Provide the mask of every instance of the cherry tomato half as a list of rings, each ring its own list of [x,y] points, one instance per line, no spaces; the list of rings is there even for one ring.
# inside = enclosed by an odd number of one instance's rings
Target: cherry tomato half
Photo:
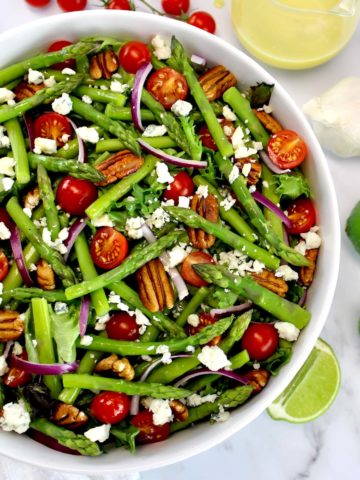
[[[110,0],[106,5],[106,9],[112,9],[117,10],[115,9],[122,10],[131,10],[131,6],[129,0]]]
[[[97,199],[98,195],[97,189],[94,184],[87,180],[75,178],[71,176],[66,176],[61,181],[58,186],[56,193],[56,200],[59,206],[66,212],[70,214],[79,216],[84,214],[85,210]]]
[[[12,356],[9,363],[10,369],[3,378],[3,383],[7,386],[13,388],[21,387],[28,383],[32,380],[32,375],[17,367],[12,366]],[[17,357],[27,361],[28,357],[25,350]]]
[[[35,137],[39,137],[56,140],[58,147],[62,147],[65,143],[62,139],[63,135],[71,136],[72,132],[72,128],[69,122],[65,116],[59,114],[54,112],[50,112],[42,115],[37,118],[34,124],[34,131]]]
[[[154,72],[148,79],[146,87],[153,97],[163,105],[165,109],[170,109],[173,104],[178,100],[184,100],[188,94],[188,86],[185,77],[180,73],[173,69],[168,67],[164,67]]]
[[[9,264],[7,256],[5,254],[1,248],[0,250],[0,282],[2,282],[4,280],[8,273],[9,268]]]
[[[168,438],[170,434],[170,423],[166,423],[163,425],[154,425],[153,420],[153,415],[149,410],[144,410],[139,413],[132,418],[131,423],[140,430],[140,431],[136,438],[137,442],[144,444],[148,444],[162,441]]]
[[[106,424],[115,424],[127,417],[130,411],[130,400],[127,394],[115,392],[105,391],[95,396],[90,405],[90,414],[99,421]]]
[[[170,183],[168,187],[163,193],[164,199],[168,200],[172,199],[176,202],[178,202],[180,196],[188,197],[194,194],[195,187],[194,182],[187,172],[184,171],[179,173],[174,176],[174,182]]]
[[[193,286],[198,287],[206,286],[208,283],[199,276],[192,267],[193,264],[215,263],[214,259],[208,254],[204,252],[191,252],[185,259],[182,264],[181,269],[181,274],[186,282]]]
[[[80,11],[85,9],[87,5],[87,0],[57,0],[57,2],[60,8],[66,12]]]
[[[316,220],[316,214],[314,206],[312,200],[305,198],[294,200],[287,208],[288,216],[291,222],[291,227],[287,229],[288,233],[292,234],[296,234],[305,233],[309,231],[311,227],[315,226]]]
[[[121,66],[129,73],[135,74],[140,67],[144,64],[150,61],[151,57],[150,51],[145,43],[137,41],[130,41],[123,45],[119,53],[119,58]]]
[[[61,50],[66,47],[73,44],[70,42],[66,40],[60,40],[55,42],[48,47],[48,52],[53,52]],[[73,59],[68,59],[63,62],[52,65],[52,68],[58,70],[62,70],[66,68],[69,68],[74,69],[76,66],[76,61]]]
[[[242,339],[242,348],[247,350],[249,355],[252,360],[265,360],[275,353],[278,347],[279,341],[279,336],[277,330],[272,324],[262,323],[258,323],[254,324],[251,324],[246,331]]]
[[[199,129],[198,133],[201,141],[204,146],[205,147],[210,149],[214,151],[217,151],[218,149],[208,128],[206,124],[203,124]],[[220,123],[224,130],[229,129],[230,135],[226,135],[224,131],[224,133],[230,141],[235,129],[233,122],[224,118],[220,120]]]
[[[50,0],[26,0],[27,3],[34,7],[42,8],[43,7],[47,6],[50,2]]]
[[[124,340],[133,341],[137,340],[140,336],[139,330],[139,326],[137,325],[135,316],[132,316],[125,312],[118,312],[111,316],[110,320],[106,324],[106,331],[109,338],[117,340]]]
[[[216,29],[216,23],[214,19],[209,13],[202,11],[198,11],[191,14],[187,21],[187,23],[210,33],[214,34]]]
[[[117,230],[111,227],[103,227],[98,230],[92,239],[90,249],[92,258],[95,264],[100,268],[108,270],[116,267],[124,260],[128,252],[128,243],[126,238]]]
[[[282,169],[290,169],[295,168],[301,164],[305,159],[307,155],[307,147],[305,143],[297,133],[290,130],[283,130],[271,136],[267,148],[269,157],[273,163]]]
[[[189,9],[190,5],[190,0],[162,0],[162,7],[165,12],[169,15],[179,16],[183,13],[187,13]]]

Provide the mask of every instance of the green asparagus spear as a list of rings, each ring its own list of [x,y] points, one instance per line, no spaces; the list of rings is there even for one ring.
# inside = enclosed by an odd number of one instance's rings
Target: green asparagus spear
[[[93,442],[83,435],[81,434],[77,434],[65,428],[59,427],[44,418],[36,418],[31,423],[31,428],[40,432],[54,439],[59,443],[64,446],[77,451],[83,455],[92,456],[98,456],[102,453],[97,443]]]
[[[238,199],[246,211],[252,224],[282,259],[296,266],[307,266],[309,262],[303,255],[286,245],[282,239],[272,230],[271,226],[266,220],[261,209],[253,198],[246,185],[245,179],[240,173],[235,180],[231,182],[231,186]],[[230,181],[232,172],[235,167],[230,160],[224,159],[216,153],[215,160],[221,172]]]
[[[73,94],[81,98],[86,95],[92,99],[90,100],[96,101],[102,103],[110,104],[119,107],[123,107],[126,102],[126,96],[120,93],[115,92],[108,90],[97,89],[82,85],[81,85],[74,89]]]
[[[56,152],[56,156],[59,158],[64,159],[68,159],[66,160],[77,158],[79,153],[79,149],[78,142],[77,138],[73,138],[75,139],[70,140],[67,144]]]
[[[15,118],[10,119],[5,124],[10,142],[15,162],[15,168],[16,178],[17,182],[21,184],[27,184],[30,180],[30,174],[25,141],[19,120]]]
[[[51,233],[51,238],[53,242],[56,239],[61,229],[57,210],[55,200],[55,196],[52,188],[51,181],[47,174],[46,170],[43,165],[39,162],[37,169],[37,179],[40,193],[40,197],[42,201],[45,208],[45,214],[47,221],[47,226]]]
[[[265,264],[266,267],[272,270],[276,270],[279,266],[280,260],[266,250],[252,243],[220,225],[209,221],[199,215],[195,212],[189,209],[178,207],[164,207],[165,210],[174,218],[192,228],[200,228],[210,234],[214,235],[225,243],[249,256],[251,258],[259,261]]]
[[[8,202],[6,206],[8,212],[22,233],[34,247],[40,256],[52,266],[55,272],[62,280],[64,286],[69,286],[75,283],[75,276],[70,267],[66,265],[60,253],[45,243],[42,238],[40,233],[31,220],[23,211],[16,197],[12,197]]]
[[[177,324],[183,327],[186,323],[189,316],[197,311],[199,307],[204,301],[209,294],[209,288],[205,287],[200,287],[190,301],[185,307],[177,319]]]
[[[127,257],[122,264],[112,270],[100,275],[92,280],[86,281],[68,288],[65,291],[66,296],[69,300],[80,297],[87,294],[114,283],[134,273],[142,266],[151,260],[157,257],[166,249],[177,243],[183,232],[179,231],[175,231],[162,237],[152,244],[145,247],[141,252],[137,252]]]
[[[222,340],[220,344],[220,348],[227,354],[238,341],[242,338],[250,323],[252,316],[252,311],[248,311],[237,317],[233,323],[226,338]]]
[[[262,191],[263,195],[276,205],[278,205],[280,201],[279,197],[276,193],[276,187],[274,177],[272,173],[265,164],[262,164],[262,172],[261,176],[263,181],[262,184]],[[280,218],[273,212],[266,207],[264,210],[264,216],[270,224],[272,229],[278,237],[282,238],[283,234],[283,225]]]
[[[302,308],[298,305],[290,302],[256,283],[251,276],[237,277],[229,273],[227,269],[223,267],[212,265],[202,265],[198,264],[193,266],[197,273],[206,281],[217,285],[223,288],[228,288],[235,293],[244,298],[248,299],[261,308],[273,315],[277,318],[282,321],[293,323],[297,328],[302,329],[307,325],[311,317],[311,313]]]
[[[180,122],[184,131],[187,140],[189,145],[190,154],[191,160],[201,160],[203,148],[199,137],[195,131],[194,120],[188,117],[180,117]]]
[[[131,107],[121,107],[113,106],[112,104],[108,104],[106,108],[105,113],[108,117],[114,120],[127,121],[133,122]],[[155,118],[154,114],[149,110],[145,109],[141,109],[140,114],[141,112],[141,117],[142,121],[146,121],[153,122]]]
[[[115,139],[106,139],[104,140],[100,140],[96,145],[96,153],[111,152],[116,152],[121,150],[125,148],[123,143],[119,140]],[[164,136],[160,137],[140,137],[143,139],[150,145],[158,149],[163,149],[175,147],[177,146],[173,139],[168,136]]]
[[[50,302],[65,302],[67,301],[63,290],[57,290],[47,291],[39,288],[31,287],[25,288],[17,288],[10,290],[6,292],[10,297],[23,302],[30,302],[32,298],[43,298]]]

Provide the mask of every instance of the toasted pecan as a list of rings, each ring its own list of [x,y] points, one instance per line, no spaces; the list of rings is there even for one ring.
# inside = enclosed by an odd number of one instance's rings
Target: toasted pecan
[[[103,359],[98,362],[95,368],[95,372],[113,371],[118,377],[123,378],[128,381],[132,381],[135,376],[135,371],[127,358],[123,358],[119,359],[117,355],[113,354]]]
[[[45,88],[45,86],[43,83],[38,85],[32,84],[30,84],[25,81],[23,81],[14,88],[15,97],[17,101],[20,101],[33,96],[39,91]]]
[[[119,67],[119,61],[117,56],[113,50],[110,49],[103,52],[101,52],[93,56],[90,61],[90,74],[91,78],[96,80],[101,78],[110,79],[113,73],[117,71]]]
[[[83,412],[76,407],[72,405],[60,402],[57,402],[53,410],[51,418],[53,422],[60,426],[70,429],[76,429],[86,424],[88,420],[88,416]]]
[[[176,421],[181,421],[179,422],[185,421],[188,419],[189,413],[187,406],[179,400],[170,400],[169,404],[173,414]]]
[[[55,280],[55,275],[53,270],[50,264],[44,259],[40,259],[36,265],[37,269],[36,270],[37,282],[40,288],[44,290],[54,290],[56,285]]]
[[[163,265],[159,259],[154,259],[147,263],[136,272],[136,277],[138,284],[140,297],[145,307],[152,312],[162,311],[165,308],[171,308],[174,304],[174,291],[172,286],[166,273]]]
[[[144,162],[143,158],[137,156],[128,150],[123,150],[109,157],[108,159],[96,166],[96,169],[104,175],[105,179],[101,182],[97,183],[98,186],[105,186],[115,182],[135,172],[142,166]]]
[[[256,185],[261,177],[262,169],[260,162],[256,159],[255,158],[248,157],[246,158],[236,159],[236,164],[241,172],[243,168],[246,164],[250,164],[251,168],[251,169],[249,173],[246,178],[247,180],[247,184],[250,185]]]
[[[274,134],[279,132],[284,129],[283,128],[279,122],[271,115],[262,110],[258,111],[260,110],[253,109],[253,111],[259,120],[265,128],[267,130],[272,134]]]
[[[300,281],[304,286],[308,287],[312,284],[316,268],[316,262],[319,251],[319,249],[311,249],[306,251],[305,256],[309,261],[310,265],[306,267],[301,267],[299,271],[299,277]]]
[[[10,310],[0,311],[0,342],[4,342],[16,340],[23,334],[24,330],[24,321],[21,317],[19,312]]]
[[[199,77],[199,81],[209,101],[213,101],[221,97],[222,97],[223,93],[231,87],[235,86],[237,83],[236,77],[225,67],[221,65],[217,65],[209,70]]]
[[[29,209],[32,210],[36,207],[37,207],[40,201],[40,192],[38,187],[35,187],[27,193],[24,197],[24,207]]]
[[[205,312],[201,312],[198,316],[199,318],[199,322],[197,326],[196,327],[192,325],[188,324],[187,323],[186,330],[188,335],[190,336],[195,335],[201,331],[206,327],[215,323],[216,321],[216,317],[214,317],[209,313]],[[210,346],[215,346],[219,344],[222,338],[220,334],[219,336],[214,337],[208,344]]]
[[[267,370],[263,369],[254,369],[244,374],[244,377],[248,379],[249,383],[247,383],[253,387],[253,394],[259,393],[266,385],[268,382],[270,375],[270,374]]]
[[[262,286],[282,297],[286,297],[285,296],[288,290],[288,286],[284,279],[280,277],[276,277],[274,273],[275,272],[265,269],[260,273],[254,273],[256,272],[251,273],[252,276],[257,283]]]
[[[214,223],[217,223],[219,219],[219,207],[218,202],[216,198],[213,194],[208,194],[206,198],[200,197],[196,194],[192,198],[190,205],[193,210],[205,219]],[[207,249],[211,247],[216,241],[216,237],[212,235],[207,233],[201,229],[187,228],[190,241],[195,248],[203,249]]]

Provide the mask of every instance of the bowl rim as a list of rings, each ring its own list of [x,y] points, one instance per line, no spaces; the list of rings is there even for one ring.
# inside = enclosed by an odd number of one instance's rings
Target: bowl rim
[[[327,183],[328,206],[333,215],[332,222],[332,242],[334,255],[329,268],[326,292],[323,296],[323,300],[319,315],[319,319],[311,328],[311,334],[304,345],[296,360],[291,360],[281,378],[270,391],[264,391],[254,404],[251,412],[241,421],[227,422],[227,427],[215,435],[209,435],[207,439],[199,444],[188,442],[180,449],[163,459],[147,460],[145,465],[127,466],[121,473],[131,473],[155,469],[181,461],[203,452],[219,444],[246,426],[262,413],[288,385],[301,367],[310,353],[328,317],[333,300],[339,272],[340,256],[341,234],[338,205],[334,185],[325,156],[315,135],[309,123],[300,108],[273,75],[245,53],[221,38],[191,26],[184,22],[143,12],[107,10],[89,10],[78,12],[55,15],[35,20],[11,29],[0,34],[0,45],[23,33],[25,39],[28,33],[43,26],[62,24],[65,21],[71,23],[90,18],[99,17],[99,19],[109,17],[128,18],[131,22],[134,18],[154,23],[165,24],[169,26],[169,31],[183,35],[187,33],[194,38],[199,37],[214,43],[228,51],[231,56],[237,56],[240,61],[248,65],[261,78],[266,77],[274,82],[280,97],[290,104],[296,112],[308,139],[311,139],[311,154],[321,163],[322,183]],[[40,455],[34,458],[29,455],[20,461],[38,467],[51,470],[56,469],[64,472],[81,473],[93,475],[97,473],[120,473],[119,465],[96,464],[96,459],[89,459],[88,465],[80,464],[76,467],[68,467],[60,462],[63,457],[59,457],[59,463],[54,467]],[[19,462],[18,455],[14,452],[7,452],[1,451],[0,453]]]

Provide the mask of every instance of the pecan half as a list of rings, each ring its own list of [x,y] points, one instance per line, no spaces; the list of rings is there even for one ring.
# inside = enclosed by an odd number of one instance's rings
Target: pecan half
[[[248,186],[249,185],[256,185],[258,182],[261,176],[262,168],[260,162],[256,159],[255,158],[248,157],[246,158],[236,159],[236,164],[241,172],[243,168],[243,167],[248,164],[249,164],[251,168],[250,171],[246,177]]]
[[[76,429],[84,425],[88,420],[88,416],[83,412],[76,407],[75,406],[59,402],[55,406],[53,410],[51,418],[53,422],[60,426],[70,429]]]
[[[8,310],[0,311],[0,342],[4,342],[16,340],[23,334],[24,330],[24,320],[20,317],[20,313],[16,311]]]
[[[158,258],[147,263],[136,272],[136,277],[139,288],[139,294],[142,302],[146,308],[152,312],[156,312],[161,311],[165,308],[172,308],[174,304],[174,291],[172,286],[166,273],[163,265]]]
[[[316,262],[319,251],[319,249],[311,249],[306,251],[305,257],[310,261],[310,265],[306,267],[301,267],[299,271],[299,277],[300,281],[303,285],[308,287],[312,284],[316,268]]]
[[[37,269],[36,272],[37,278],[37,282],[40,288],[44,290],[55,290],[55,275],[53,270],[50,264],[44,259],[40,259],[36,265]]]
[[[206,198],[202,197],[200,198],[196,193],[192,198],[190,206],[193,210],[205,219],[210,221],[214,223],[217,223],[219,219],[219,207],[218,202],[216,198],[213,194],[208,194]],[[207,233],[200,229],[188,228],[188,233],[190,241],[195,248],[203,249],[207,249],[211,247],[216,241],[216,237],[212,235]]]
[[[199,319],[199,323],[195,328],[193,325],[187,324],[186,329],[188,335],[191,336],[197,334],[207,326],[214,324],[216,322],[216,318],[209,314],[211,313],[202,312],[198,315]],[[222,338],[220,334],[219,336],[214,337],[208,344],[210,346],[215,346],[219,344]]]
[[[90,74],[91,78],[96,80],[101,78],[110,79],[113,73],[117,71],[119,67],[119,61],[117,56],[113,50],[110,49],[93,56],[90,61]]]
[[[17,101],[20,101],[33,96],[39,91],[45,88],[45,86],[43,83],[38,85],[32,84],[26,83],[28,82],[23,81],[14,88],[15,97]]]
[[[38,187],[36,187],[30,191],[25,195],[24,200],[24,207],[29,209],[32,210],[36,207],[37,207],[40,201],[40,192]]]
[[[257,283],[262,286],[282,297],[286,297],[285,296],[288,290],[288,286],[284,279],[279,277],[276,277],[274,273],[271,271],[265,269],[260,273],[254,273],[256,272],[251,273],[252,276]]]
[[[179,422],[185,421],[188,419],[189,413],[188,408],[181,401],[177,400],[171,400],[169,403],[171,409],[173,414],[176,421],[181,421]]]
[[[98,186],[105,186],[115,182],[135,172],[143,165],[144,161],[143,157],[138,157],[128,150],[124,150],[113,155],[103,162],[96,166],[96,169],[102,173],[105,177],[105,180],[96,184]]]
[[[119,359],[117,355],[113,354],[103,359],[98,362],[95,368],[95,372],[111,371],[116,374],[121,378],[123,378],[128,381],[132,381],[135,376],[135,371],[127,358]]]
[[[209,70],[205,73],[199,77],[199,81],[209,101],[213,101],[221,97],[222,97],[223,93],[231,87],[235,86],[237,83],[236,77],[225,67],[221,65],[217,65]]]
[[[253,109],[253,111],[266,130],[273,134],[280,132],[283,128],[279,122],[273,118],[273,116],[269,114],[264,111],[260,111],[255,109]]]
[[[270,375],[270,374],[267,370],[263,369],[254,369],[244,374],[244,377],[248,379],[250,384],[254,389],[252,393],[254,394],[258,393],[265,387],[268,382]]]

